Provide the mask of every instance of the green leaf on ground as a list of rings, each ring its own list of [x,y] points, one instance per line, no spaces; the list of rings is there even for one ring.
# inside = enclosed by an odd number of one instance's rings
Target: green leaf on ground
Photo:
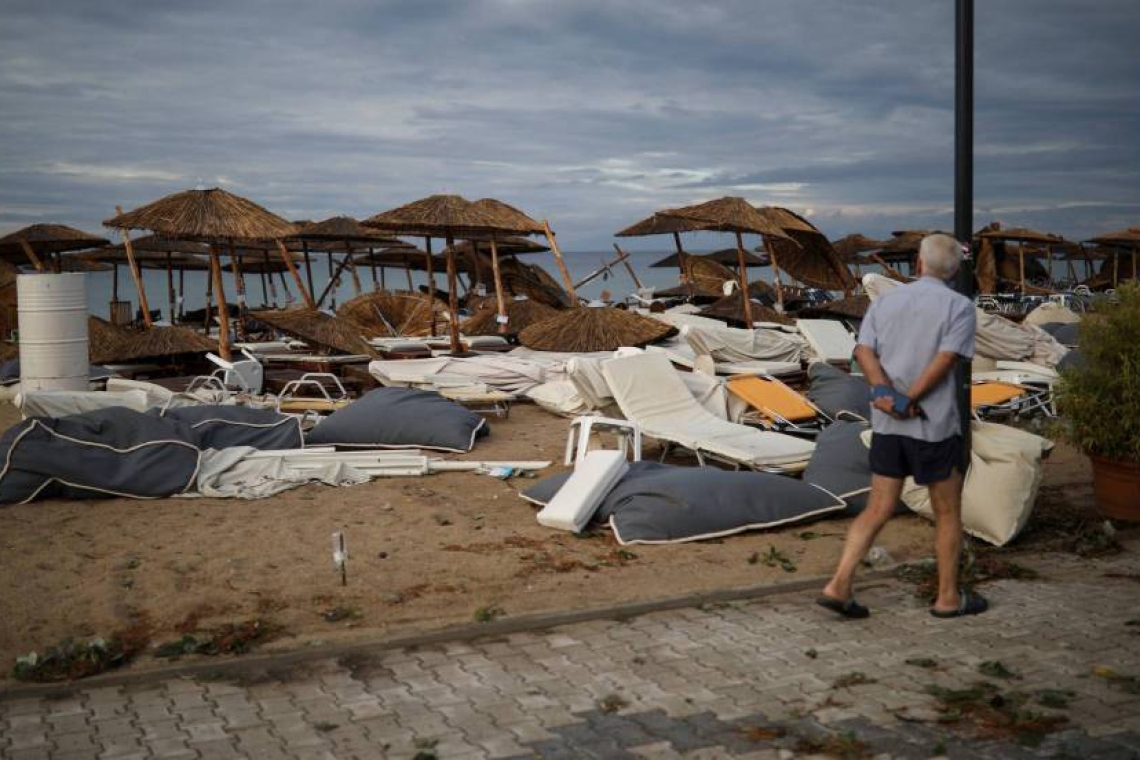
[[[938,667],[938,662],[931,658],[913,658],[905,660],[906,664],[926,669],[934,669]]]
[[[1010,680],[1020,679],[1021,676],[1007,667],[1000,661],[995,660],[982,662],[978,667],[978,672],[988,677]]]

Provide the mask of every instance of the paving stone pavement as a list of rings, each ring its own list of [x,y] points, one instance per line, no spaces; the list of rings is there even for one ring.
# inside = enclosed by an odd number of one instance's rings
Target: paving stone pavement
[[[1134,551],[1094,561],[1059,555],[1016,558],[1043,573],[1040,581],[998,581],[984,587],[995,608],[975,619],[948,621],[933,620],[901,581],[870,582],[859,596],[875,610],[867,621],[841,621],[814,606],[811,592],[569,625],[546,631],[454,643],[263,666],[215,678],[161,675],[120,686],[77,685],[50,697],[0,696],[0,757],[12,760],[102,758],[441,758],[789,758],[793,757],[970,758],[1140,758],[1140,679],[1140,640],[1140,587],[1140,554]],[[1046,688],[1072,699],[1067,708],[1031,707],[1042,714],[1064,716],[1068,721],[1033,747],[964,719],[947,723],[928,687],[964,689],[983,679],[1008,692],[1037,696]],[[1007,680],[979,675],[979,665],[997,659],[1018,676]],[[1096,667],[1111,667],[1119,678],[1093,674]],[[906,662],[933,659],[933,669]]]

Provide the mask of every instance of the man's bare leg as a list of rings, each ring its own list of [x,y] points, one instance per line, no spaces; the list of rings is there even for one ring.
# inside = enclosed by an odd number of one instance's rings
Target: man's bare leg
[[[936,528],[935,542],[938,576],[938,592],[933,607],[936,611],[950,612],[958,609],[961,601],[959,591],[959,565],[963,542],[963,531],[961,513],[962,476],[956,469],[948,479],[928,486]]]
[[[874,540],[893,514],[899,500],[904,480],[877,475],[872,476],[872,487],[867,508],[856,518],[849,529],[840,561],[833,577],[823,589],[824,596],[843,601],[851,599],[854,576],[859,564],[873,545]]]

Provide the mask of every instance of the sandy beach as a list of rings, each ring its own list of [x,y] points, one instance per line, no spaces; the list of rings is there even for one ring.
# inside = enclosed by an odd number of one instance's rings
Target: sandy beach
[[[502,481],[484,475],[448,473],[428,477],[381,480],[350,488],[309,486],[261,501],[199,499],[50,501],[0,509],[0,544],[5,570],[0,585],[0,657],[7,671],[15,656],[73,637],[109,636],[131,628],[148,636],[152,646],[133,667],[153,666],[152,647],[190,632],[255,619],[270,623],[278,632],[262,649],[290,649],[427,631],[484,617],[579,609],[673,596],[705,590],[746,587],[828,572],[836,556],[848,521],[836,519],[698,543],[620,548],[606,530],[585,538],[542,528],[534,521],[534,507],[516,495],[536,481],[522,478]],[[1067,516],[1092,508],[1087,460],[1061,446],[1048,461],[1036,518],[1013,547],[1053,539]],[[476,458],[530,458],[560,461],[567,422],[530,405],[517,405],[508,420],[492,420],[492,433],[468,456]],[[931,556],[932,526],[919,516],[902,515],[888,526],[879,542],[896,562]],[[348,586],[342,587],[331,561],[330,533],[345,531],[350,553]],[[758,561],[772,546],[794,562],[795,573]],[[0,406],[0,426],[18,421],[13,406]],[[327,622],[324,614],[339,609],[342,620]]]

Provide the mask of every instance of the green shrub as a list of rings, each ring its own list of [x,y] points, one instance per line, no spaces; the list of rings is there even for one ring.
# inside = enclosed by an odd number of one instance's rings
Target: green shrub
[[[1058,393],[1061,435],[1085,453],[1119,460],[1140,461],[1140,285],[1130,283],[1118,288],[1116,300],[1101,299],[1082,321],[1079,330],[1081,361],[1063,371]]]

